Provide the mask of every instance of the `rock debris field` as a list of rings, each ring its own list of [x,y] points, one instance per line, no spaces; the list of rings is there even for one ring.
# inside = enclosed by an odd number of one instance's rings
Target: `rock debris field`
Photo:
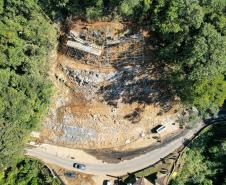
[[[132,145],[137,142],[141,148],[142,144],[139,141],[143,141],[143,144],[150,144],[157,141],[152,137],[156,135],[151,132],[152,128],[159,124],[165,124],[167,129],[160,137],[164,137],[178,131],[178,120],[180,113],[178,108],[179,104],[175,101],[170,100],[165,96],[164,91],[165,86],[161,80],[161,71],[157,73],[156,66],[151,62],[152,58],[144,53],[151,53],[145,44],[145,36],[141,44],[143,49],[137,52],[133,42],[125,42],[104,48],[104,53],[110,50],[109,61],[103,60],[103,56],[94,59],[87,62],[87,58],[93,58],[89,54],[74,50],[74,53],[78,52],[79,58],[71,56],[67,49],[57,53],[51,65],[52,80],[55,88],[55,95],[52,104],[40,135],[41,142],[53,143],[70,147],[89,148],[100,148],[119,147]],[[111,36],[117,33],[126,32],[128,37],[132,37],[125,30],[126,26],[119,23],[112,23],[104,22],[89,24],[90,23],[77,22],[76,26],[72,26],[76,23],[71,23],[71,28],[78,33],[84,27],[91,32],[97,29],[100,33],[112,30]],[[128,49],[129,56],[125,54]],[[142,56],[142,61],[140,57],[135,56]]]

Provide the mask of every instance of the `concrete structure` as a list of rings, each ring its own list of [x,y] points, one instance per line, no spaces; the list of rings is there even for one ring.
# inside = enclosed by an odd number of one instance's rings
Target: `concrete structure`
[[[88,43],[84,43],[73,41],[69,41],[71,40],[67,41],[67,46],[70,47],[83,51],[99,56],[101,55],[102,51],[102,49],[98,49],[97,47],[99,46],[96,47],[92,46],[94,44],[90,45]]]

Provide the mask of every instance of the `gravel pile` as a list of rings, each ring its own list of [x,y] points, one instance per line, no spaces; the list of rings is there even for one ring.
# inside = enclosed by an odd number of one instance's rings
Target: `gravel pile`
[[[55,138],[57,140],[54,142],[62,142],[66,144],[71,144],[81,142],[94,141],[96,139],[97,135],[95,130],[90,128],[84,128],[76,126],[72,126],[64,125],[62,129],[64,133],[62,136],[59,136]]]

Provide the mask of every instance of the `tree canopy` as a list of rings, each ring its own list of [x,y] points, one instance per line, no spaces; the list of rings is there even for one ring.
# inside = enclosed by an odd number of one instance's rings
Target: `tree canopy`
[[[185,152],[182,157],[181,162],[182,166],[179,168],[177,177],[171,182],[172,185],[197,184],[209,185],[213,184],[222,185],[226,183],[226,162],[225,158],[226,152],[226,140],[225,133],[226,129],[225,122],[219,125],[215,125],[210,128],[205,130],[189,147]]]
[[[156,3],[153,14],[153,21],[156,32],[159,34],[159,38],[164,44],[164,46],[160,48],[159,57],[176,66],[175,74],[177,74],[172,80],[179,96],[181,97],[184,102],[197,106],[202,112],[211,109],[213,113],[222,105],[226,95],[225,87],[226,87],[225,77],[226,69],[226,37],[225,33],[226,23],[225,19],[226,13],[226,2],[219,0],[198,1],[178,0],[161,0]]]
[[[4,171],[0,171],[0,184],[5,185],[26,185],[30,184],[35,185],[39,185],[43,184],[48,185],[59,185],[61,184],[59,180],[59,179],[53,177],[47,167],[42,164],[38,161],[29,159],[30,158],[25,158],[20,160],[17,164],[10,166],[5,170]]]
[[[23,142],[26,138],[31,130],[38,126],[43,114],[46,110],[49,102],[49,97],[51,93],[51,85],[46,79],[45,63],[47,54],[56,42],[56,30],[49,20],[43,13],[39,6],[32,0],[17,1],[13,0],[1,1],[0,34],[0,128],[0,167],[13,161],[11,157],[16,157],[22,148]]]

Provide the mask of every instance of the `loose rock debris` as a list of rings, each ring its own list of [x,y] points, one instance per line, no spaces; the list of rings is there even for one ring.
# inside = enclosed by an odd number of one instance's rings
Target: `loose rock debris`
[[[43,141],[72,147],[87,148],[99,148],[118,147],[126,145],[134,147],[137,141],[139,147],[155,142],[150,133],[151,128],[159,124],[168,124],[175,123],[174,127],[169,126],[161,136],[166,136],[179,129],[177,121],[179,115],[177,102],[174,102],[168,106],[169,108],[160,115],[157,114],[163,109],[162,104],[166,104],[170,101],[162,96],[166,84],[162,84],[161,78],[162,74],[155,65],[150,47],[145,45],[145,39],[140,30],[135,31],[120,23],[99,22],[91,24],[77,21],[69,24],[70,32],[64,34],[69,35],[69,39],[84,44],[89,43],[90,46],[103,50],[100,56],[94,55],[88,52],[84,52],[80,50],[63,46],[61,51],[57,54],[57,59],[55,63],[55,68],[52,69],[55,73],[53,80],[58,93],[45,121],[44,128],[45,132],[41,133],[40,137]]]

